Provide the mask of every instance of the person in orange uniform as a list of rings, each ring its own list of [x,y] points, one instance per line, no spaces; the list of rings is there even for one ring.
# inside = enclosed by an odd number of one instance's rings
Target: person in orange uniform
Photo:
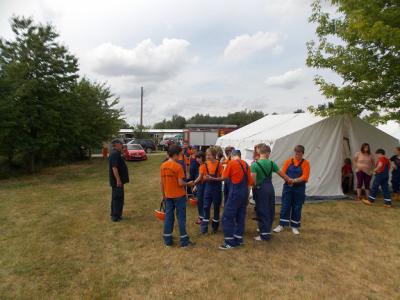
[[[253,180],[251,175],[250,168],[246,162],[241,159],[241,154],[240,150],[234,150],[232,153],[232,161],[227,166],[223,173],[223,178],[230,180],[230,186],[228,199],[225,204],[224,211],[222,219],[222,223],[224,235],[224,244],[219,247],[220,249],[225,250],[234,248],[243,244],[243,237],[245,226],[247,203],[248,205],[249,187],[253,185]]]
[[[182,167],[184,171],[185,177],[186,180],[188,177],[188,167],[190,163],[190,155],[189,157],[185,154],[186,152],[180,146],[181,152],[179,154],[177,161]]]
[[[286,174],[290,178],[288,182],[285,182],[283,186],[281,211],[280,214],[280,224],[273,231],[277,233],[281,232],[285,226],[291,226],[293,234],[300,234],[299,229],[301,222],[301,217],[302,207],[305,200],[306,183],[308,182],[310,173],[310,163],[303,158],[305,150],[304,146],[298,145],[294,148],[295,156],[286,160],[282,168],[282,173]]]
[[[177,162],[179,155],[181,152],[181,147],[177,145],[171,145],[168,149],[168,153],[169,159],[162,164],[160,168],[161,188],[162,196],[165,202],[165,210],[166,208],[165,216],[163,238],[166,246],[171,246],[173,243],[172,235],[174,226],[175,212],[176,211],[180,234],[180,243],[181,247],[193,246],[186,231],[186,195],[185,186],[193,186],[193,182],[185,182],[185,175],[182,166]]]
[[[199,175],[195,182],[195,184],[202,182],[204,183],[204,217],[200,225],[200,229],[201,233],[206,234],[208,231],[208,225],[210,220],[211,206],[213,203],[214,212],[214,216],[212,220],[212,232],[215,233],[217,232],[219,226],[220,208],[222,200],[222,175],[223,169],[221,163],[216,159],[217,151],[213,148],[209,148],[206,152],[206,162],[200,166]]]

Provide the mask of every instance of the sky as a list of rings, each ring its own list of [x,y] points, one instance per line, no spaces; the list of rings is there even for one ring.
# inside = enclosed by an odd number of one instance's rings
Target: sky
[[[124,109],[127,122],[133,124],[139,123],[140,105],[140,87],[144,86],[144,124],[149,125],[176,114],[188,117],[198,113],[222,116],[242,109],[261,110],[265,113],[291,113],[295,110],[327,102],[312,81],[315,74],[321,74],[335,81],[335,76],[329,72],[311,69],[304,65],[307,53],[306,42],[315,38],[315,25],[308,22],[311,11],[311,0],[231,0],[227,1],[213,0],[95,0],[24,0],[0,0],[0,37],[8,39],[13,37],[9,24],[11,15],[31,16],[39,22],[52,22],[60,36],[60,40],[79,59],[80,74],[98,82],[106,82],[116,96],[120,97],[120,106]]]

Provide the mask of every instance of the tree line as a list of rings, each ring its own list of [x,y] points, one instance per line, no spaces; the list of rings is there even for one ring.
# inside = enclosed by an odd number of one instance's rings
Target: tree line
[[[109,87],[101,83],[93,82],[86,78],[79,76],[78,59],[63,45],[58,40],[58,35],[53,25],[36,23],[31,18],[19,17],[12,17],[10,26],[15,37],[9,40],[0,39],[0,155],[6,158],[9,164],[19,162],[23,167],[33,172],[41,166],[58,161],[68,161],[80,158],[91,148],[100,146],[102,141],[111,137],[121,126],[122,122],[121,117],[122,111],[116,108],[119,99],[113,95]]]

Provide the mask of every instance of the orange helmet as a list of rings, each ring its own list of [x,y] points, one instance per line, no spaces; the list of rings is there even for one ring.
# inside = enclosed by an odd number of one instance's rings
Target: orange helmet
[[[197,202],[198,202],[196,198],[192,197],[193,198],[189,198],[189,204],[192,206],[197,206]]]
[[[163,221],[165,220],[165,200],[163,199],[160,204],[160,208],[155,210],[154,213],[155,217],[160,220]]]

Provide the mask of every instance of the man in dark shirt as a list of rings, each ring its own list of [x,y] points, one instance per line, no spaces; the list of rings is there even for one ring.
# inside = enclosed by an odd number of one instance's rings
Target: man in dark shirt
[[[110,184],[112,188],[111,211],[111,218],[113,222],[117,222],[121,220],[122,216],[124,201],[124,184],[129,182],[128,168],[125,162],[122,157],[122,152],[123,146],[122,142],[118,139],[114,139],[111,143],[113,148],[109,156],[109,176]]]

